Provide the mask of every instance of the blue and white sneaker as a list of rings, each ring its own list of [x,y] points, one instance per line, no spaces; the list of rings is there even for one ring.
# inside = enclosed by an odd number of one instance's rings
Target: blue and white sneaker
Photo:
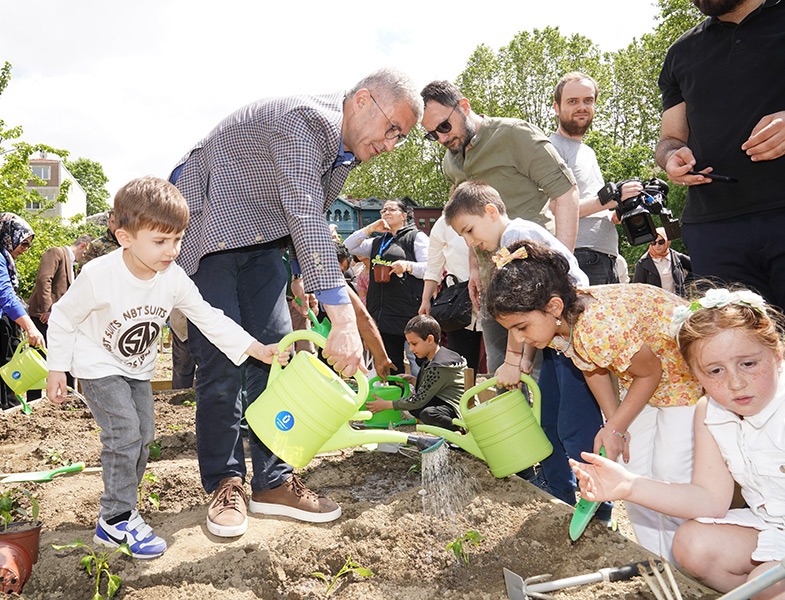
[[[129,545],[133,557],[139,559],[150,559],[160,557],[167,548],[166,541],[155,535],[150,527],[142,518],[136,510],[132,510],[129,518],[110,526],[100,515],[94,537],[95,542],[115,549],[125,542]]]

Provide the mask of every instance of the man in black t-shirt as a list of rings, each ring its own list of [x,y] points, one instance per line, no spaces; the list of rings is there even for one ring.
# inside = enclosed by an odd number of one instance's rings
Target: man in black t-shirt
[[[682,232],[696,276],[711,276],[753,288],[779,307],[785,306],[785,109],[785,0],[692,0],[708,18],[679,38],[669,49],[659,80],[663,105],[662,135],[657,148],[657,160],[673,182],[690,186],[682,219]],[[727,251],[732,240],[733,252]]]

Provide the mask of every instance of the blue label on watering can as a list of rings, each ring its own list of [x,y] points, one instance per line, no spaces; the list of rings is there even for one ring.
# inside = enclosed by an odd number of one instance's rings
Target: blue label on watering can
[[[18,371],[14,371],[12,374],[12,378],[16,380],[17,380],[21,377],[21,373]]]
[[[293,426],[295,421],[294,417],[290,412],[286,411],[280,411],[276,416],[275,421],[276,427],[280,430],[285,431],[289,431]]]

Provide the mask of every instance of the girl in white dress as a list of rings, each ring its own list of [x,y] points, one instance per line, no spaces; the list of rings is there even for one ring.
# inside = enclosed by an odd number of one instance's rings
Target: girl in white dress
[[[673,542],[673,555],[682,566],[710,586],[725,593],[777,565],[785,555],[785,378],[780,377],[783,366],[783,342],[777,325],[781,318],[756,293],[715,288],[698,300],[678,310],[673,317],[680,350],[706,394],[697,405],[694,424],[695,460],[691,484],[665,483],[632,474],[616,463],[593,454],[582,454],[589,465],[571,461],[574,472],[580,478],[581,496],[591,501],[628,500],[672,516],[689,519],[679,527]],[[785,582],[780,582],[754,597],[785,599]],[[739,484],[747,507],[730,509],[735,482]]]

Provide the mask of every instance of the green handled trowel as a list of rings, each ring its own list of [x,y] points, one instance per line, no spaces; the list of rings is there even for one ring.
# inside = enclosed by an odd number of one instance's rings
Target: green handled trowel
[[[576,541],[581,536],[600,505],[600,502],[592,502],[581,498],[575,507],[574,514],[570,523],[569,534],[572,541]],[[605,458],[605,452],[604,447],[601,447],[599,455]]]
[[[8,475],[0,479],[0,483],[27,482],[40,482],[51,481],[57,475],[65,473],[79,472],[85,470],[85,463],[81,462],[46,471],[20,473],[16,473]]]

